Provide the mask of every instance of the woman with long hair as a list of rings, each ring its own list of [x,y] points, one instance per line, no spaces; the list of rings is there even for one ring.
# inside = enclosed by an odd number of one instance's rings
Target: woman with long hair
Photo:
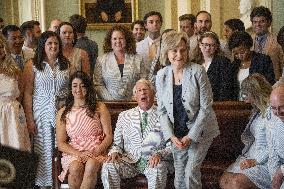
[[[21,72],[17,66],[13,59],[7,50],[7,45],[4,39],[0,36],[0,145],[8,146],[14,148],[21,150],[28,151],[30,150],[30,142],[26,122],[25,115],[22,107],[20,103],[21,102],[19,86],[19,82],[21,78]]]
[[[63,170],[59,178],[62,182],[63,181],[68,172],[68,183],[70,188],[94,188],[96,184],[97,176],[103,161],[106,157],[106,151],[112,141],[112,137],[111,120],[109,112],[104,104],[96,101],[96,94],[93,87],[93,84],[89,77],[83,72],[78,71],[71,76],[68,89],[69,93],[66,100],[66,106],[64,107],[58,112],[57,119],[56,135],[57,139],[58,149],[63,152],[63,156],[61,162]]]
[[[24,108],[27,120],[27,124],[30,135],[32,135],[34,140],[34,152],[39,155],[39,163],[36,178],[36,185],[42,188],[51,188],[53,183],[52,178],[52,157],[55,146],[55,132],[54,134],[56,114],[66,97],[69,77],[69,61],[63,56],[61,40],[57,34],[50,31],[46,31],[41,34],[35,54],[34,58],[29,61],[25,64],[24,73],[25,88],[24,99]]]
[[[57,33],[60,37],[62,42],[62,48],[63,54],[70,62],[70,75],[76,72],[77,71],[82,71],[90,75],[90,64],[89,57],[86,51],[78,48],[74,47],[77,41],[77,36],[71,23],[67,22],[62,22],[59,26],[57,32]]]
[[[269,99],[272,88],[268,81],[260,74],[256,73],[251,75],[244,79],[241,85],[241,91],[242,97],[246,103],[250,103],[253,107],[253,111],[250,120],[245,129],[241,137],[242,141],[245,146],[242,153],[232,165],[225,171],[220,180],[220,184],[221,188],[225,189],[229,189],[248,188],[246,189],[259,188],[266,189],[270,188],[271,182],[267,166],[268,156],[268,149],[267,134],[269,122],[267,117],[269,117]]]

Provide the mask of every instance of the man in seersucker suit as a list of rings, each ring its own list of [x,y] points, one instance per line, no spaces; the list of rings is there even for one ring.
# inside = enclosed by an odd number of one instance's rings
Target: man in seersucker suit
[[[132,109],[120,113],[118,119],[114,133],[114,141],[111,149],[109,152],[107,161],[102,165],[102,181],[105,189],[114,188],[120,188],[120,183],[121,179],[134,177],[142,173],[145,175],[148,181],[148,189],[162,189],[166,187],[167,174],[168,170],[168,162],[170,155],[170,144],[165,143],[157,113],[157,108],[154,104],[154,89],[150,81],[141,78],[136,84],[133,90],[134,96],[138,104],[138,106]]]

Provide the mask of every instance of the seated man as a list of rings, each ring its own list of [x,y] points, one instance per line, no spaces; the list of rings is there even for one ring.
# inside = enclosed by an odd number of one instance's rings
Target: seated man
[[[268,163],[268,167],[270,172],[272,181],[272,185],[271,188],[274,189],[284,188],[283,178],[284,172],[284,84],[283,80],[275,84],[276,88],[272,91],[270,98],[271,109],[275,116],[279,118],[276,122],[276,123],[273,128],[271,139],[271,146]]]
[[[166,144],[163,137],[157,113],[157,108],[154,104],[154,90],[149,80],[141,79],[136,84],[133,90],[135,99],[138,103],[138,107],[120,113],[114,133],[114,141],[107,160],[102,167],[102,181],[105,189],[114,188],[120,188],[120,183],[121,179],[134,177],[142,173],[147,177],[148,183],[148,188],[155,189],[162,189],[166,187],[168,163],[165,157],[169,157],[170,153],[170,147],[169,143]]]

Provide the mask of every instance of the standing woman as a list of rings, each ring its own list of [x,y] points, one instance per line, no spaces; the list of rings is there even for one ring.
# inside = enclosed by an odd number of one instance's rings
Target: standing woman
[[[34,147],[35,153],[39,155],[39,163],[36,178],[36,185],[42,188],[51,188],[52,184],[52,156],[55,145],[55,134],[54,134],[56,114],[60,107],[60,103],[67,95],[69,72],[69,61],[63,56],[61,40],[57,34],[51,31],[47,31],[42,33],[39,39],[39,43],[34,58],[26,63],[24,70],[25,87],[24,100],[24,109],[26,114],[28,130],[34,138]]]
[[[214,138],[219,135],[219,131],[215,114],[212,107],[213,101],[211,87],[206,73],[203,67],[189,62],[188,51],[187,36],[185,33],[171,32],[163,39],[161,50],[161,63],[166,67],[158,72],[156,82],[158,110],[163,131],[166,140],[171,139],[173,147],[172,150],[174,159],[175,175],[175,188],[189,188],[202,189],[200,167]]]
[[[74,44],[75,46],[77,40],[77,36],[75,32],[71,23],[67,22],[62,22],[59,26],[57,33],[60,37],[62,42],[63,48],[63,54],[70,62],[70,75],[71,75],[77,71],[82,71],[90,75],[90,63],[89,58],[87,52],[81,49],[74,47]]]
[[[25,151],[30,151],[30,142],[26,123],[25,116],[23,109],[20,103],[21,99],[20,96],[20,92],[18,84],[21,76],[21,72],[18,68],[12,56],[6,51],[7,47],[3,37],[2,39],[0,35],[0,146],[3,145],[11,147],[17,149]]]
[[[132,33],[129,29],[124,26],[120,25],[115,25],[108,31],[105,38],[104,43],[103,49],[105,54],[99,57],[95,66],[94,79],[95,89],[98,95],[101,100],[132,100],[132,93],[131,89],[135,86],[135,83],[145,74],[141,73],[142,60],[141,56],[136,53],[136,45],[134,37]]]
[[[66,106],[58,112],[57,117],[56,135],[57,139],[58,149],[63,152],[63,156],[61,160],[63,170],[59,178],[62,182],[63,181],[68,172],[68,183],[70,188],[95,188],[98,174],[102,163],[106,157],[106,152],[112,141],[112,137],[111,120],[110,115],[105,105],[100,102],[96,102],[96,94],[94,90],[92,82],[88,76],[83,72],[77,71],[71,77],[69,83],[69,93],[66,102]]]
[[[196,63],[200,64],[204,67],[206,71],[212,88],[213,96],[213,100],[215,101],[238,100],[238,95],[234,89],[234,83],[232,71],[233,71],[232,66],[230,60],[221,54],[220,46],[220,42],[218,37],[216,33],[212,32],[206,32],[200,36],[199,43],[199,52],[197,56]]]

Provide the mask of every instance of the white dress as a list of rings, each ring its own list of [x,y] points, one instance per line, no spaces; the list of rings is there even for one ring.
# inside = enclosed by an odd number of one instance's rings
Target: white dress
[[[26,151],[30,151],[30,142],[24,113],[23,109],[20,103],[16,99],[20,93],[18,88],[18,84],[17,80],[7,76],[3,74],[0,74],[0,135],[1,145],[8,146],[17,149]]]

